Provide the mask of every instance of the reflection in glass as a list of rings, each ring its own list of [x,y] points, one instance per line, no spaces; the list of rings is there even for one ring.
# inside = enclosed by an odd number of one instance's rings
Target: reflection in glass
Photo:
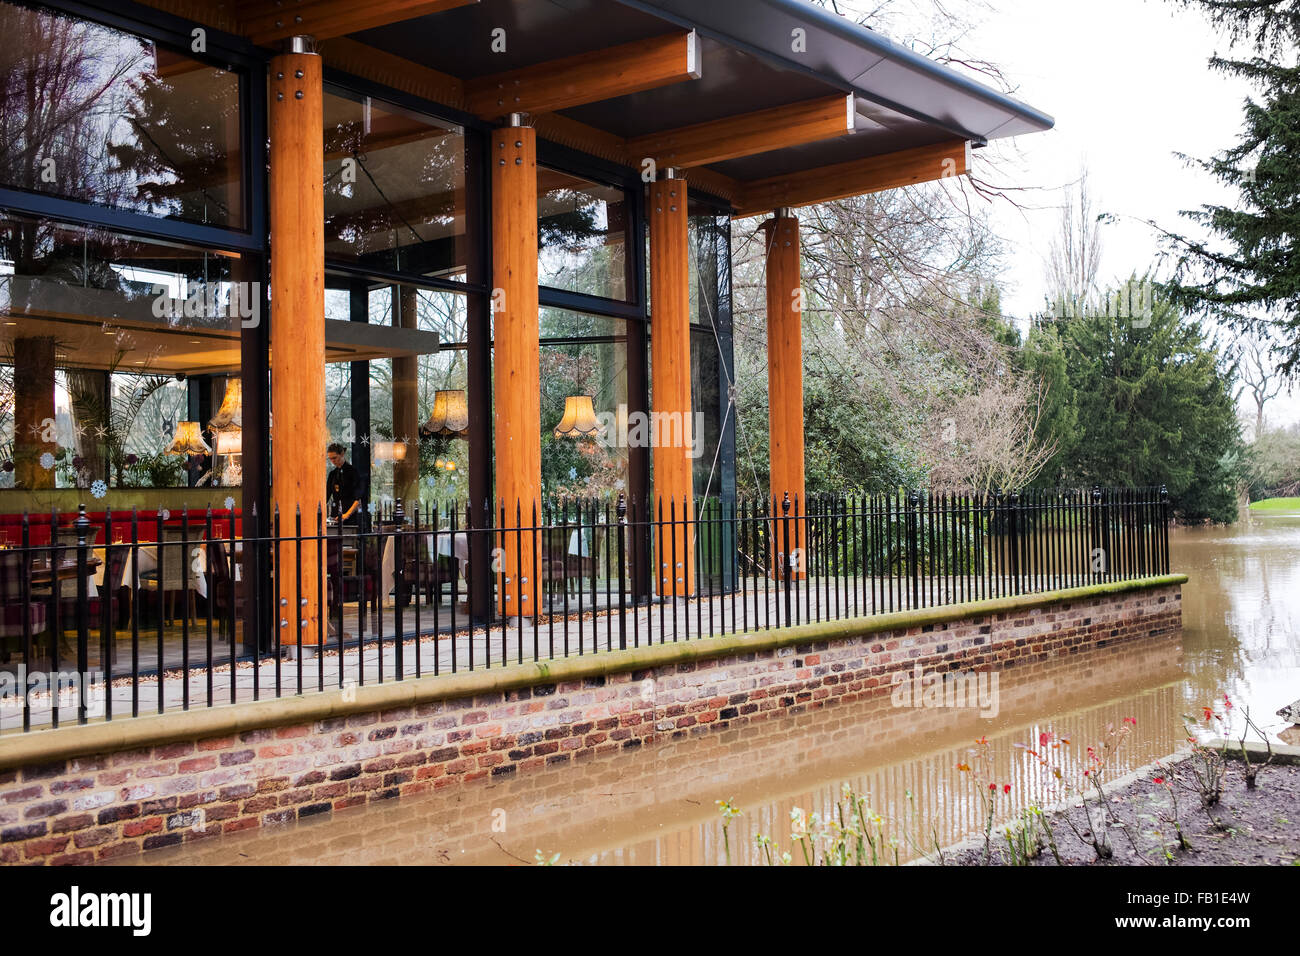
[[[550,308],[542,310],[541,381],[542,482],[544,495],[612,500],[628,488],[627,418],[629,401],[626,321]],[[555,429],[563,421],[568,400],[576,395],[589,398],[598,421],[606,427],[597,437],[556,437]]]
[[[693,461],[694,494],[706,498],[734,499],[734,442],[731,437],[734,421],[729,414],[732,356],[732,336],[728,303],[730,219],[704,204],[691,201],[688,219],[688,265],[691,322],[692,406],[704,421],[702,454]]]
[[[233,227],[244,226],[240,152],[239,77],[121,31],[49,11],[0,3],[0,164],[0,185],[165,217]]]
[[[384,506],[400,498],[408,510],[417,501],[425,506],[467,493],[468,433],[438,434],[426,427],[442,393],[466,390],[467,374],[465,339],[467,304],[465,294],[335,275],[327,276],[326,316],[327,324],[326,417],[331,440],[350,446],[348,457],[369,487],[362,493],[370,502]]]
[[[241,368],[241,326],[260,321],[261,287],[253,260],[82,227],[0,213],[0,485],[23,489],[88,488],[101,500],[110,489],[184,487],[211,482],[208,454],[167,455],[167,449],[182,422],[196,422],[204,430]]]
[[[324,104],[326,258],[417,275],[465,281],[468,258],[465,137],[463,130],[364,96],[356,99],[327,92]]]
[[[599,184],[550,169],[538,168],[539,283],[544,286],[625,301],[629,298],[627,247],[630,224],[630,199],[623,189]]]

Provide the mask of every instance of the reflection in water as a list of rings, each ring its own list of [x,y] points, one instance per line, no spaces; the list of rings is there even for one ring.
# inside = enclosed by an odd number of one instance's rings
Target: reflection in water
[[[729,799],[744,812],[729,825],[733,861],[760,862],[753,838],[762,832],[788,849],[791,809],[830,811],[847,781],[886,820],[885,835],[934,831],[948,845],[982,828],[982,805],[958,763],[970,761],[974,739],[986,735],[993,760],[991,780],[1012,785],[998,818],[1049,798],[1036,763],[1022,748],[1049,730],[1072,741],[1067,751],[1075,761],[1130,716],[1138,722],[1112,770],[1117,774],[1166,756],[1184,744],[1181,716],[1229,695],[1275,733],[1283,728],[1272,711],[1300,695],[1300,653],[1293,623],[1300,600],[1300,521],[1272,520],[1238,528],[1177,530],[1172,539],[1173,565],[1192,576],[1184,591],[1184,636],[1131,642],[1001,673],[999,716],[989,721],[966,709],[895,709],[887,696],[663,743],[633,752],[552,768],[502,783],[493,781],[316,818],[279,829],[233,835],[148,854],[141,863],[532,863],[538,850],[566,861],[607,864],[720,864],[725,858],[718,799]]]
[[[1203,528],[1180,530],[1171,540],[1171,559],[1175,568],[1190,575],[1184,590],[1184,635],[1189,711],[1221,701],[1225,693],[1237,704],[1249,705],[1253,719],[1275,734],[1285,728],[1274,711],[1300,696],[1300,643],[1296,627],[1300,614],[1300,516],[1263,517],[1231,529]],[[1241,713],[1236,712],[1233,729],[1240,729]]]

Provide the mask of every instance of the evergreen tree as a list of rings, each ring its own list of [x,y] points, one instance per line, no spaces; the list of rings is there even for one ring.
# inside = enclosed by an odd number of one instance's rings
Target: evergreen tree
[[[1068,364],[1058,328],[1048,317],[1035,322],[1028,334],[1021,355],[1021,366],[1040,386],[1040,412],[1036,438],[1045,446],[1055,443],[1056,451],[1044,466],[1034,484],[1040,487],[1059,487],[1065,483],[1063,469],[1070,456],[1077,437],[1078,410],[1077,399],[1070,381]]]
[[[1237,144],[1212,160],[1189,160],[1240,193],[1236,206],[1206,205],[1182,214],[1209,229],[1210,242],[1167,233],[1178,258],[1174,276],[1164,289],[1175,304],[1223,319],[1240,330],[1252,328],[1273,339],[1273,351],[1283,375],[1300,370],[1300,66],[1295,59],[1300,33],[1300,1],[1287,0],[1180,0],[1184,5],[1201,9],[1234,41],[1254,44],[1254,55],[1244,59],[1214,56],[1210,67],[1226,74],[1245,78],[1257,86],[1260,94],[1244,104],[1244,129]]]
[[[1241,441],[1232,393],[1232,371],[1221,368],[1218,354],[1197,323],[1187,320],[1170,300],[1157,294],[1147,315],[1134,316],[1106,307],[1088,307],[1081,316],[1061,321],[1057,332],[1040,328],[1034,361],[1045,368],[1064,361],[1067,394],[1073,398],[1074,425],[1063,409],[1055,417],[1056,437],[1062,448],[1054,463],[1064,484],[1116,486],[1167,486],[1175,513],[1188,520],[1209,519],[1226,522],[1234,520]]]

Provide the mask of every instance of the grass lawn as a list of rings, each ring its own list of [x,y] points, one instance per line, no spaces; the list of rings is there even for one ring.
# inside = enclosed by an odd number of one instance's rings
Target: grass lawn
[[[1251,512],[1276,513],[1295,513],[1300,514],[1300,497],[1281,497],[1262,500],[1250,503]]]

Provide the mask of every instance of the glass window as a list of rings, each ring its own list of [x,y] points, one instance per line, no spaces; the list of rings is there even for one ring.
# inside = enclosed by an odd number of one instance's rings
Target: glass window
[[[230,227],[244,227],[240,132],[240,77],[127,33],[39,8],[27,8],[0,3],[0,175],[4,186],[154,215]]]
[[[242,451],[241,330],[259,324],[263,306],[259,260],[0,212],[0,459],[0,485],[28,492],[66,488],[87,489],[101,508],[125,508],[146,502],[133,490],[240,484],[239,461]],[[206,505],[214,496],[206,489],[200,497],[168,499],[175,504]],[[42,505],[43,499],[28,496],[26,505]]]
[[[623,320],[549,308],[541,312],[542,334],[540,353],[542,482],[544,495],[612,500],[628,488],[628,445],[637,421],[629,421],[627,323]],[[555,435],[556,428],[565,418],[570,399],[588,399],[601,433],[595,436]]]
[[[729,413],[732,360],[732,335],[728,302],[730,218],[702,203],[691,201],[688,208],[688,266],[690,294],[692,371],[692,405],[703,425],[702,453],[694,460],[693,481],[695,494],[705,498],[734,496],[734,444],[731,438],[734,426],[734,409]]]
[[[538,168],[538,187],[539,283],[547,287],[625,301],[630,297],[628,250],[631,210],[629,195],[621,188],[603,185],[547,168]]]
[[[425,289],[406,284],[379,283],[358,277],[327,276],[326,317],[328,366],[326,371],[327,423],[331,440],[350,446],[348,457],[367,485],[365,495],[372,503],[385,504],[399,497],[409,509],[412,500],[427,505],[466,494],[467,436],[434,428],[439,391],[458,393],[443,399],[458,408],[467,405],[467,353],[464,347],[468,297],[458,292]]]
[[[464,281],[472,252],[469,243],[473,205],[466,193],[466,142],[463,129],[373,99],[327,92],[324,101],[325,197],[325,252],[328,259],[389,271]]]

